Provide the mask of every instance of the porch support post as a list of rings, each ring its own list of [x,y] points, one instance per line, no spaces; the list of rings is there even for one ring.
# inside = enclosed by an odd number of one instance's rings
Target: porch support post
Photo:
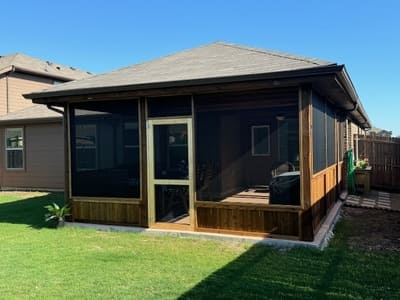
[[[65,103],[64,110],[63,119],[64,141],[64,203],[68,204],[71,209],[72,219],[74,221],[74,213],[73,202],[71,198],[71,174],[70,170],[71,168],[70,163],[71,165],[70,144],[70,117],[69,119],[70,114],[69,105]]]
[[[140,184],[141,194],[140,217],[140,225],[144,227],[148,227],[148,213],[149,215],[148,206],[147,181],[148,180],[147,175],[148,175],[147,168],[147,136],[146,127],[147,117],[146,98],[141,96],[138,100],[138,105],[139,131],[140,150],[141,166],[141,173]]]
[[[300,240],[306,240],[308,241],[313,240],[314,236],[312,222],[312,210],[311,205],[312,191],[313,157],[312,130],[312,89],[310,85],[305,85],[300,87],[299,88],[299,118],[300,128],[299,132],[300,136],[300,192],[302,211],[299,216],[299,236]]]

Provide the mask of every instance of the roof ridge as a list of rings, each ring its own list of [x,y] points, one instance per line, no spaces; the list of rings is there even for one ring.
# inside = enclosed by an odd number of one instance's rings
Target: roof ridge
[[[228,47],[236,48],[250,51],[255,52],[266,54],[273,56],[285,58],[294,60],[307,62],[316,65],[322,65],[311,58],[308,58],[303,56],[299,56],[288,53],[267,49],[263,49],[259,48],[245,46],[232,43],[228,43],[220,41],[218,41],[214,44],[219,44]]]

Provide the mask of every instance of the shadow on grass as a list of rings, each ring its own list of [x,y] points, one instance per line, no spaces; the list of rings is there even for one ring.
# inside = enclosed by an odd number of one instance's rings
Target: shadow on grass
[[[351,298],[362,299],[400,299],[400,293],[399,284],[396,279],[400,272],[395,263],[400,257],[397,253],[394,257],[387,253],[368,253],[352,251],[347,247],[347,229],[343,224],[338,226],[338,231],[330,246],[323,251],[315,249],[300,248],[294,249],[276,249],[258,245],[252,247],[236,259],[203,280],[190,290],[181,295],[179,299],[333,299],[347,299]]]
[[[29,198],[13,201],[0,203],[0,223],[25,224],[37,229],[45,227],[54,227],[54,224],[45,222],[45,218],[44,216],[47,211],[44,207],[46,205],[51,204],[54,202],[58,204],[63,205],[64,201],[63,197],[63,193],[50,193],[47,195]]]

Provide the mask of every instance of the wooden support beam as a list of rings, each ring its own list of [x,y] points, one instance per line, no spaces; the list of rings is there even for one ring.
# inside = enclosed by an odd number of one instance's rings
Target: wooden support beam
[[[299,132],[300,136],[300,186],[301,206],[304,211],[300,214],[299,223],[299,238],[302,240],[313,240],[312,212],[311,211],[311,197],[312,193],[311,188],[311,184],[313,169],[313,155],[312,132],[312,90],[311,86],[308,85],[299,87],[299,116],[300,128]]]
[[[140,184],[141,192],[140,225],[146,227],[148,226],[148,206],[147,183],[147,143],[146,122],[147,118],[146,111],[146,105],[145,101],[146,101],[145,97],[141,97],[138,101],[139,101],[139,109],[138,120],[139,126],[140,135],[139,133],[140,141],[140,147],[141,169],[141,179],[140,177],[141,185]]]
[[[312,146],[312,92],[311,87],[307,86],[299,87],[299,116],[300,128],[299,132],[300,136],[300,150],[301,192],[301,205],[303,209],[308,209],[311,205],[311,179],[313,170],[312,165],[313,167],[312,157],[313,159]]]
[[[65,104],[63,121],[64,137],[64,190],[64,195],[65,203],[67,203],[70,207],[72,206],[72,202],[70,196],[70,146],[69,142],[70,138],[69,139],[70,134],[69,127],[69,106]]]

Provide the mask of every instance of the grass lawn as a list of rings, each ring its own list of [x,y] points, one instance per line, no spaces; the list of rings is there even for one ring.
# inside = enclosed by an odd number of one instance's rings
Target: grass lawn
[[[323,251],[302,248],[294,249],[277,249],[261,246],[168,237],[158,237],[142,234],[110,232],[99,232],[92,230],[72,228],[54,229],[47,227],[43,220],[44,211],[43,206],[54,201],[62,203],[62,194],[28,193],[0,193],[0,299],[204,299],[217,298],[234,299],[277,298],[290,299],[400,299],[400,252],[368,251],[348,247],[347,241],[352,229],[351,224],[345,220],[338,224],[335,237],[328,248]]]

